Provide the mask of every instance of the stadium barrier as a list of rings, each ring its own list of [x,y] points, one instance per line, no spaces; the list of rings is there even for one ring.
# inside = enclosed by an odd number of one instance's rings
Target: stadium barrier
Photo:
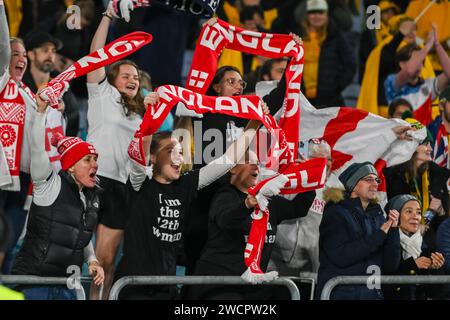
[[[56,285],[66,285],[70,282],[77,281],[80,285],[74,289],[76,293],[77,300],[86,300],[86,295],[83,287],[81,284],[81,282],[91,281],[92,279],[88,277],[77,277],[79,278],[71,277],[68,278],[64,277],[43,277],[27,275],[0,275],[0,284],[17,285],[35,285],[39,286]]]
[[[332,278],[326,282],[322,290],[320,300],[330,300],[331,293],[334,288],[339,285],[362,285],[370,283],[372,286],[375,279],[380,285],[385,284],[407,284],[411,285],[418,284],[450,284],[450,276],[440,276],[426,275],[422,276],[396,275],[384,275],[378,276],[371,275],[367,276],[339,276]]]
[[[120,292],[126,285],[179,285],[177,284],[189,285],[254,285],[253,284],[246,282],[239,276],[126,276],[117,280],[111,289],[109,297],[109,300],[117,300]],[[300,293],[295,283],[290,279],[285,277],[281,277],[272,281],[263,283],[260,285],[282,285],[287,287],[291,296],[291,300],[300,300]]]

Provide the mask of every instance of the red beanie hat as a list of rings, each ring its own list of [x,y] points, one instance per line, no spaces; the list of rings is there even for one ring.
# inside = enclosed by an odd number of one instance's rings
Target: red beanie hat
[[[60,134],[54,134],[52,138],[52,145],[56,147],[60,157],[62,168],[65,171],[74,165],[78,161],[86,155],[90,154],[97,155],[98,154],[94,147],[90,144],[77,137],[65,137]]]

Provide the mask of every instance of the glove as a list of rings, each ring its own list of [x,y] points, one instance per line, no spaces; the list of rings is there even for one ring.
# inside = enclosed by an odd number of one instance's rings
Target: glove
[[[151,6],[150,5],[150,1],[146,0],[112,0],[111,2],[110,0],[108,7],[107,12],[117,18],[122,18],[127,22],[131,21],[130,20],[130,12],[134,10],[134,8]]]
[[[69,83],[66,81],[62,81],[60,82],[56,82],[52,84],[50,84],[46,87],[39,91],[38,94],[42,100],[46,101],[53,108],[57,108],[60,100],[61,100],[64,94],[69,88]]]
[[[143,148],[142,140],[142,136],[137,132],[136,131],[135,137],[131,141],[128,147],[128,154],[130,158],[143,166],[146,166],[145,155]]]
[[[285,175],[281,174],[277,176],[268,181],[259,191],[255,197],[261,210],[264,211],[266,210],[268,203],[268,198],[277,195],[281,192],[281,190],[289,179],[285,176]]]

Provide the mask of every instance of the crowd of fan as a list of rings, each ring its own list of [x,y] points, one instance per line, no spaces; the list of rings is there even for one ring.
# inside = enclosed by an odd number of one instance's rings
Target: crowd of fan
[[[257,156],[245,148],[246,139],[253,139],[261,123],[219,114],[206,114],[201,118],[177,111],[169,114],[156,134],[143,139],[146,160],[152,170],[129,159],[128,146],[145,113],[145,106],[157,103],[160,96],[152,89],[167,84],[183,86],[199,33],[206,19],[156,3],[151,6],[134,10],[128,23],[118,18],[109,1],[78,0],[18,1],[0,0],[0,108],[7,111],[11,103],[23,108],[24,115],[13,134],[24,135],[12,147],[6,131],[8,111],[0,112],[0,137],[8,164],[14,163],[15,171],[10,171],[12,182],[1,187],[0,259],[3,274],[67,276],[67,266],[87,264],[93,278],[90,299],[106,299],[113,282],[126,275],[240,275],[245,271],[244,248],[252,224],[251,213],[257,202],[246,190],[256,184],[260,171]],[[278,271],[280,276],[308,277],[318,281],[317,298],[326,281],[337,275],[366,275],[370,266],[379,266],[384,274],[412,275],[433,274],[450,274],[450,158],[448,154],[450,127],[450,21],[450,3],[442,0],[428,8],[429,0],[401,1],[309,0],[222,0],[216,12],[218,18],[251,31],[288,34],[305,49],[301,91],[317,109],[335,106],[347,106],[365,110],[387,118],[411,118],[429,110],[428,133],[408,162],[384,169],[388,202],[383,209],[377,202],[377,189],[380,184],[379,174],[372,163],[353,163],[338,177],[343,189],[327,183],[323,189],[302,193],[290,199],[275,195],[270,201],[271,212],[261,264],[264,271]],[[207,94],[213,96],[231,96],[256,93],[259,81],[277,81],[276,88],[263,97],[268,113],[274,114],[282,107],[285,89],[284,75],[289,58],[272,59],[225,49],[220,56],[218,68]],[[152,34],[153,42],[126,59],[93,71],[72,81],[57,110],[50,108],[35,94],[53,78],[82,57],[124,34],[139,30]],[[267,286],[255,287],[206,285],[182,288],[181,292],[174,286],[131,286],[121,291],[121,299],[264,299],[284,298],[285,294]],[[374,290],[361,286],[338,286],[331,298],[341,299],[449,299],[450,291],[447,286],[393,285]],[[211,128],[222,132],[225,151],[215,161],[190,164],[197,150],[204,151],[208,144],[177,139],[178,130],[192,130],[200,123],[202,135]],[[27,299],[74,299],[74,292],[58,286],[17,286]],[[328,177],[333,163],[331,148],[326,141],[303,141],[305,158],[328,158]],[[377,28],[370,28],[365,11],[372,5],[378,5],[381,19]],[[72,28],[67,7],[78,5],[81,15],[78,28]],[[351,105],[344,94],[349,86],[360,87],[357,104]],[[409,139],[398,132],[394,132],[399,139]],[[355,26],[358,17],[364,23]]]

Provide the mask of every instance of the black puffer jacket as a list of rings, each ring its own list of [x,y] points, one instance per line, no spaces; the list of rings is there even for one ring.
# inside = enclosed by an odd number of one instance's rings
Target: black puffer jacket
[[[321,47],[319,60],[319,64],[317,90],[317,97],[313,98],[307,97],[310,102],[317,108],[334,106],[344,106],[344,100],[341,93],[352,81],[356,71],[355,55],[349,43],[343,33],[338,30],[332,20],[327,27],[327,36]],[[299,28],[293,32],[304,37],[304,31]],[[302,82],[302,93],[306,91]]]
[[[17,256],[12,270],[12,274],[24,274],[42,276],[67,276],[67,267],[73,265],[82,266],[84,259],[84,248],[88,245],[97,221],[98,199],[97,190],[85,190],[86,202],[86,209],[84,209],[76,183],[66,172],[62,171],[59,174],[61,178],[61,190],[55,202],[49,206],[39,206],[33,203],[30,210],[25,239],[20,251]]]

